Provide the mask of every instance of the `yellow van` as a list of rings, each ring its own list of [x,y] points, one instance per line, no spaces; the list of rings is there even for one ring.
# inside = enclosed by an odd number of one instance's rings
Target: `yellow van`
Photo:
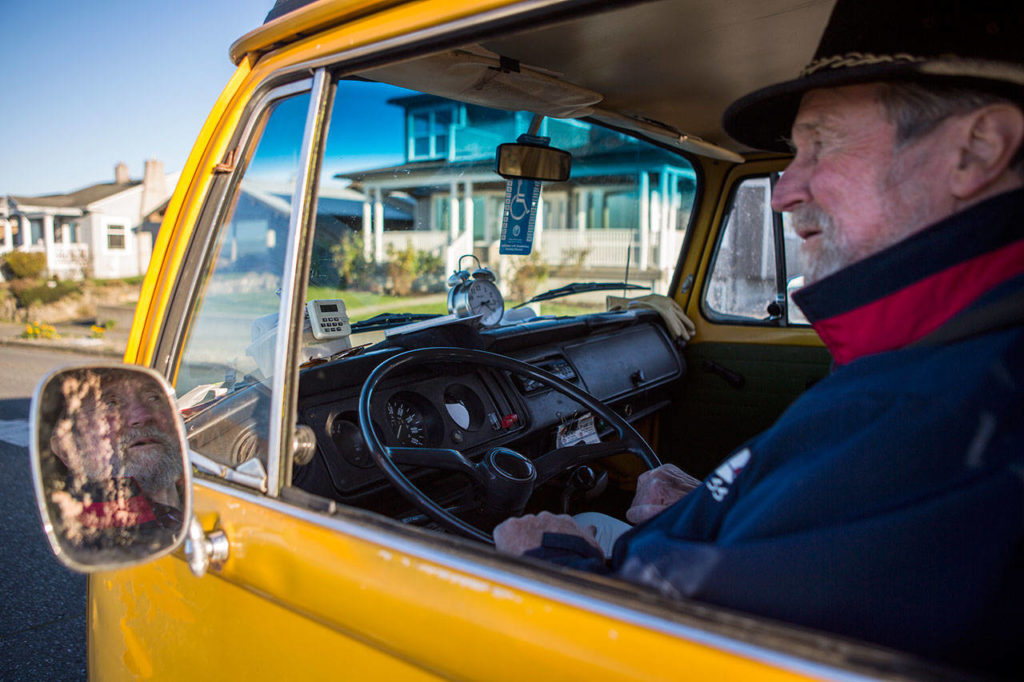
[[[506,516],[530,511],[624,513],[640,472],[664,460],[703,478],[742,442],[767,427],[800,392],[828,373],[831,357],[788,296],[802,281],[796,234],[769,206],[771,187],[788,158],[740,148],[721,131],[720,114],[739,94],[793,76],[810,57],[833,4],[830,0],[656,0],[648,3],[587,0],[279,0],[265,23],[230,46],[237,68],[199,134],[165,214],[137,310],[125,361],[142,369],[93,366],[51,376],[40,385],[34,410],[37,494],[54,550],[67,565],[88,573],[88,669],[95,679],[675,679],[916,678],[957,677],[909,655],[693,600],[668,598],[646,587],[494,551],[490,530]],[[160,499],[136,504],[138,490],[85,491],[55,458],[71,395],[103,425],[104,410],[161,409],[166,433],[137,436],[139,447],[174,446],[187,455]],[[84,506],[92,520],[71,528],[60,516]],[[111,385],[124,397],[105,401],[99,387]],[[677,303],[694,328],[682,323],[665,301]],[[130,512],[142,520],[129,528],[117,517]]]

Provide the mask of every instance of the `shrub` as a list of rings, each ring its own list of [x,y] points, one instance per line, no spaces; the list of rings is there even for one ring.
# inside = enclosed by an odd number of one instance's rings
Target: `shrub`
[[[417,275],[415,283],[418,288],[430,291],[446,291],[445,262],[441,256],[427,251],[418,251]]]
[[[414,288],[431,290],[444,288],[444,262],[442,258],[429,252],[415,249],[410,242],[404,249],[396,249],[389,244],[387,252],[387,262],[378,264],[365,258],[363,235],[355,230],[344,235],[341,241],[330,246],[329,250],[331,262],[337,274],[337,283],[341,288],[376,292],[384,291],[386,282],[390,293],[401,296],[408,295]],[[311,283],[319,285],[334,285],[333,281],[321,271]],[[314,252],[314,262],[324,258]]]
[[[58,281],[42,282],[38,280],[20,279],[11,282],[11,291],[15,297],[19,307],[26,308],[34,304],[44,304],[51,303],[80,292],[80,288],[76,283],[68,281]]]
[[[346,234],[339,243],[330,246],[331,259],[339,277],[339,285],[344,288],[368,291],[377,291],[381,290],[379,267],[364,257],[364,242],[361,233],[353,231]]]
[[[5,257],[6,266],[9,270],[13,279],[32,279],[40,277],[43,273],[46,267],[46,254],[39,252],[32,252],[14,251],[7,254]]]
[[[541,260],[538,252],[534,251],[529,257],[521,261],[514,271],[509,283],[511,298],[516,301],[525,301],[533,295],[540,284],[548,278],[550,270],[549,266]]]
[[[403,296],[409,294],[412,290],[414,281],[419,283],[420,287],[430,289],[443,277],[444,263],[441,258],[426,251],[415,249],[410,241],[404,249],[396,249],[392,246],[388,246],[388,256],[389,260],[386,266],[388,276],[393,294]]]
[[[391,293],[400,296],[408,295],[411,291],[413,279],[416,277],[419,261],[417,250],[409,243],[405,249],[398,250],[389,245],[388,252],[387,274],[391,283]]]

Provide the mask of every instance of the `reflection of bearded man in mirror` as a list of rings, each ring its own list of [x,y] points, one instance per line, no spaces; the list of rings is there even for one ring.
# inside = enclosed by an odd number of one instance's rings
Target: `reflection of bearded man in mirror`
[[[103,496],[109,498],[113,488],[137,487],[155,508],[170,507],[181,509],[182,503],[176,484],[182,476],[173,410],[169,408],[159,386],[147,377],[116,371],[107,375],[94,370],[65,377],[61,386],[66,408],[55,424],[50,441],[51,450],[67,467],[74,480],[73,487],[79,489],[96,484],[110,488]]]

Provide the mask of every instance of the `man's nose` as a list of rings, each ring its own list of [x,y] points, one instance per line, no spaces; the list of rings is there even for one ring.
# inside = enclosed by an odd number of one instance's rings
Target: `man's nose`
[[[808,183],[809,174],[803,164],[794,159],[781,175],[773,188],[771,202],[772,209],[777,212],[784,212],[791,211],[798,206],[811,201],[810,191]]]
[[[153,416],[149,408],[144,401],[132,399],[128,403],[128,407],[126,417],[128,425],[132,427],[138,427],[147,425],[153,421]]]

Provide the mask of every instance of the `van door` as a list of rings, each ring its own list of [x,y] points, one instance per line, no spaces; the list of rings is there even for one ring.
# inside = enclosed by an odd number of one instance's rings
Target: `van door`
[[[692,279],[682,281],[691,287],[687,311],[698,323],[698,336],[684,348],[688,367],[681,399],[676,403],[677,418],[665,421],[663,437],[680,453],[667,456],[701,478],[743,442],[766,429],[797,396],[829,372],[831,357],[790,297],[804,282],[798,238],[784,216],[770,210],[771,189],[786,161],[782,159],[737,165],[721,184],[720,203]]]
[[[793,673],[777,669],[761,651],[722,635],[693,637],[707,617],[668,611],[629,586],[607,591],[550,571],[530,571],[484,547],[386,519],[290,487],[283,454],[295,417],[296,353],[287,346],[297,336],[283,320],[302,320],[297,304],[305,254],[315,252],[308,235],[318,214],[312,208],[311,171],[334,96],[330,80],[322,69],[313,77],[283,83],[257,94],[229,148],[237,150],[213,184],[175,286],[181,317],[165,326],[164,356],[184,412],[196,476],[193,507],[205,531],[223,530],[231,547],[227,561],[197,579],[177,554],[133,569],[93,575],[90,580],[89,673],[99,679],[152,677],[250,679],[518,679],[534,670],[554,679],[657,678],[681,660],[699,677],[790,679]]]

